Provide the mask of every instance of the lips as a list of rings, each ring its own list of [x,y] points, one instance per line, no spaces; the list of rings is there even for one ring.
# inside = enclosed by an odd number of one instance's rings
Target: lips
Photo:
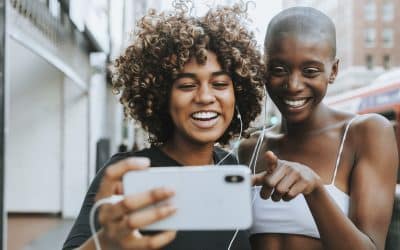
[[[198,112],[192,113],[191,116],[192,123],[197,127],[201,129],[207,129],[211,128],[216,125],[218,121],[220,118],[220,114],[214,111],[200,111]]]
[[[289,106],[296,108],[299,107],[303,106],[303,105],[307,102],[308,98],[301,98],[303,99],[292,100],[288,99],[284,99],[283,102]]]
[[[220,115],[216,112],[212,111],[199,111],[201,112],[196,112],[191,115],[192,118],[196,120],[203,121],[205,121],[217,118]]]
[[[297,111],[301,110],[303,108],[309,103],[312,98],[307,97],[303,97],[301,98],[282,98],[282,101],[286,106],[288,110]]]

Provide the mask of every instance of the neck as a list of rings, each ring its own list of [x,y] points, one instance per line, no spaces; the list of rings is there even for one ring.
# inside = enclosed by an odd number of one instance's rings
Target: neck
[[[330,110],[325,104],[320,104],[316,110],[305,120],[301,122],[296,123],[292,123],[282,118],[282,126],[281,131],[291,137],[302,137],[317,133],[325,128],[331,124],[330,117]]]
[[[214,164],[213,159],[213,148],[214,143],[202,144],[189,143],[187,140],[181,140],[178,138],[173,138],[165,143],[161,148],[162,151],[175,160],[185,166],[186,165],[192,166],[195,165],[207,165]]]

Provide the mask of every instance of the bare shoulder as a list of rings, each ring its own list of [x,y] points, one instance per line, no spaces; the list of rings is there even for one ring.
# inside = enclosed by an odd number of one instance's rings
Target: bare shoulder
[[[367,114],[356,116],[354,121],[352,125],[352,132],[356,134],[358,138],[360,136],[366,136],[363,138],[367,138],[371,136],[383,136],[387,133],[388,135],[391,134],[393,135],[394,131],[393,127],[389,120],[387,120],[384,116],[374,113],[370,113],[372,114]]]
[[[356,117],[349,131],[351,137],[353,138],[355,149],[359,157],[366,158],[372,158],[383,159],[381,158],[392,159],[394,162],[397,157],[397,146],[394,128],[390,121],[384,117],[378,114],[365,114]]]

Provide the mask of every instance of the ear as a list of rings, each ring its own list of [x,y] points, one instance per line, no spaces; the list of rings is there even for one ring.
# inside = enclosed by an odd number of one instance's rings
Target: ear
[[[329,84],[333,84],[334,81],[338,73],[339,67],[339,59],[334,59],[332,66],[330,75],[328,81]]]

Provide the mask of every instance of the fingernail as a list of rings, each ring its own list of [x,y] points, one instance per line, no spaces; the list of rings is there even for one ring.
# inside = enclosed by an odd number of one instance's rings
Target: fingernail
[[[163,191],[169,195],[171,195],[175,193],[174,189],[167,187],[162,188],[165,190]]]
[[[168,214],[169,214],[174,212],[178,209],[172,205],[167,205],[162,209]]]

